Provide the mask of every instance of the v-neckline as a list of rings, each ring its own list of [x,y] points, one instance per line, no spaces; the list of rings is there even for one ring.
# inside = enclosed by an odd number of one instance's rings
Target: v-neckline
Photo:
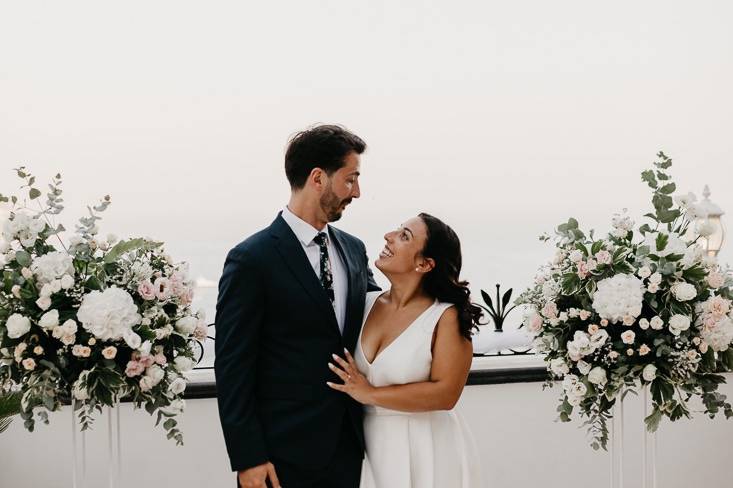
[[[376,297],[365,316],[364,319],[359,336],[359,347],[363,358],[369,367],[373,366],[379,357],[404,335],[411,327],[431,309],[435,306],[437,300],[436,300],[416,317],[413,321],[385,347],[375,355],[371,362],[368,359],[365,354],[362,339],[365,326],[370,316],[374,306],[381,297],[389,291],[389,289]]]

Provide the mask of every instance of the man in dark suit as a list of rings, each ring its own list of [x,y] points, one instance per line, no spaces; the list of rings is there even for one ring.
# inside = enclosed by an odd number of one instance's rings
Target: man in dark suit
[[[291,187],[291,200],[270,226],[237,245],[228,253],[220,282],[216,311],[215,368],[219,413],[231,467],[238,474],[237,485],[244,488],[275,487],[295,488],[302,487],[358,488],[364,449],[361,404],[327,386],[326,381],[339,381],[328,366],[333,354],[343,355],[344,348],[353,353],[363,319],[366,292],[380,289],[373,280],[364,244],[360,240],[327,224],[339,219],[347,205],[360,196],[359,182],[360,156],[367,146],[361,139],[339,126],[317,126],[298,134],[290,141],[285,158],[286,174]]]

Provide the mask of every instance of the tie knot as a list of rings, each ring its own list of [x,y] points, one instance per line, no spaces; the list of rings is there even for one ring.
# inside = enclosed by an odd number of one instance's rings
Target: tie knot
[[[320,246],[323,247],[326,245],[327,241],[327,234],[324,232],[320,232],[314,237],[313,241]]]

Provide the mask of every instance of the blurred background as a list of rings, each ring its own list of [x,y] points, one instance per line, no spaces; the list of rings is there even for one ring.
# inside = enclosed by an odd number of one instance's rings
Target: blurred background
[[[639,178],[661,148],[675,161],[671,171],[681,191],[698,193],[709,183],[713,202],[732,213],[733,115],[733,4],[726,2],[619,2],[600,4],[579,1],[447,2],[407,0],[400,2],[172,2],[3,2],[0,15],[0,193],[13,193],[22,182],[10,170],[24,164],[42,183],[61,171],[67,208],[60,220],[67,228],[104,194],[111,194],[113,203],[102,220],[101,235],[146,236],[165,241],[169,254],[190,263],[191,275],[202,284],[196,301],[212,313],[217,283],[227,251],[248,235],[270,224],[289,197],[283,166],[284,149],[290,135],[315,123],[340,123],[360,135],[370,146],[362,161],[362,196],[336,225],[364,239],[373,261],[381,248],[383,234],[423,210],[452,224],[464,244],[464,274],[476,293],[497,283],[520,290],[529,285],[537,267],[552,256],[552,248],[536,239],[573,215],[583,228],[606,232],[613,214],[626,207],[639,224],[651,206],[649,190]],[[733,260],[729,244],[719,253],[722,262]]]

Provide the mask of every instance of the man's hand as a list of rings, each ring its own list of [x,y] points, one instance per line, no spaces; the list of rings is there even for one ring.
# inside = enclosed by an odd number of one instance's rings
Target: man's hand
[[[269,462],[243,471],[238,471],[238,478],[241,488],[269,488],[265,481],[269,478],[270,484],[273,488],[281,488],[273,463]]]

